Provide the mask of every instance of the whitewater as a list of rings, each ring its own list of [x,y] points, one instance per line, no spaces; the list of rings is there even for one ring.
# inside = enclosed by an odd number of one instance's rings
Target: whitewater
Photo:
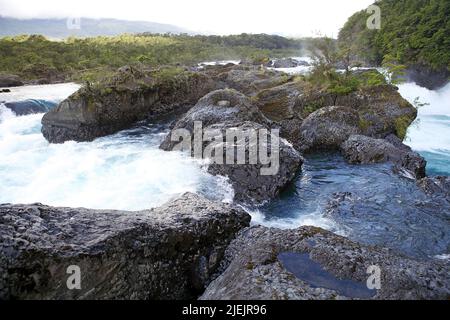
[[[159,206],[174,197],[186,192],[194,192],[202,194],[213,200],[229,202],[233,199],[233,190],[225,178],[212,176],[207,173],[201,162],[177,152],[164,152],[158,148],[168,129],[159,125],[141,124],[132,129],[84,143],[68,142],[61,144],[49,144],[41,134],[41,121],[43,114],[35,114],[17,117],[1,103],[0,105],[0,203],[33,203],[37,202],[55,206],[84,207],[102,209],[141,210]],[[7,102],[31,99],[43,99],[56,102],[63,100],[78,89],[78,84],[62,84],[13,88],[11,93],[0,94],[0,101]]]

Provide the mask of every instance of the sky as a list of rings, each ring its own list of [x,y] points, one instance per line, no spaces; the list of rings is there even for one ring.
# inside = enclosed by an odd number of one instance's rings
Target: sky
[[[75,0],[0,0],[0,15],[19,18],[57,18],[76,17],[99,18],[113,18],[129,20],[142,20],[176,25],[197,32],[218,34],[257,33],[281,34],[288,36],[314,36],[319,34],[335,37],[349,16],[357,11],[367,8],[374,0],[231,0],[222,1],[206,0]]]

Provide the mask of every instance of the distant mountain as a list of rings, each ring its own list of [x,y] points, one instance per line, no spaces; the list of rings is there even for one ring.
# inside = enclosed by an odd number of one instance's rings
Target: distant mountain
[[[69,19],[19,19],[0,16],[0,36],[11,36],[23,34],[38,34],[53,38],[65,38],[71,36],[85,37],[98,36],[112,36],[124,33],[141,33],[145,32],[154,33],[191,33],[190,31],[173,25],[141,21],[131,21],[112,19],[98,19],[82,18],[78,20]]]

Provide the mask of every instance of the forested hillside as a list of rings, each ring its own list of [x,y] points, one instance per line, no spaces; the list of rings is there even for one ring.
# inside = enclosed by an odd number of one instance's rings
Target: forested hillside
[[[127,64],[140,63],[151,66],[155,66],[175,64],[190,64],[202,61],[245,58],[258,59],[269,57],[299,55],[307,40],[296,40],[284,38],[279,36],[261,35],[205,36],[140,34],[136,35],[124,34],[116,37],[68,38],[63,41],[51,41],[42,36],[37,35],[27,36],[5,37],[0,39],[0,73],[8,73],[17,74],[26,79],[51,78],[57,77],[67,79],[87,79],[110,71]]]
[[[339,34],[339,42],[341,46],[349,49],[351,53],[364,62],[379,65],[385,56],[389,55],[409,67],[425,70],[448,74],[450,67],[450,1],[446,0],[382,0],[375,3],[381,10],[381,30],[371,30],[366,27],[366,21],[370,15],[363,10],[351,16]]]

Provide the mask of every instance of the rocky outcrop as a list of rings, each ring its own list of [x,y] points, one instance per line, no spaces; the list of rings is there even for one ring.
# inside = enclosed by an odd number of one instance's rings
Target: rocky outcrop
[[[184,299],[197,297],[208,283],[219,265],[226,247],[238,231],[249,224],[250,217],[240,209],[224,204],[216,204],[194,194],[187,194],[159,208],[140,212],[129,212],[106,210],[92,210],[77,208],[54,208],[39,204],[27,205],[0,205],[0,299]],[[81,289],[68,290],[71,272],[70,265],[80,269]]]
[[[296,146],[298,146],[300,133],[300,127],[303,119],[294,108],[295,108],[297,101],[302,97],[306,83],[303,81],[293,81],[282,85],[260,91],[254,98],[256,103],[263,114],[280,128],[280,135]]]
[[[300,150],[307,152],[325,150],[334,150],[339,148],[340,144],[346,140],[351,134],[358,134],[362,131],[359,127],[359,116],[356,111],[347,107],[334,107],[325,107],[318,110],[309,115],[302,123],[300,127]]]
[[[317,127],[321,121],[320,117],[324,117],[324,122],[334,122],[336,114],[331,114],[327,108],[335,106],[341,111],[346,108],[346,114],[352,113],[351,117],[344,120],[345,124],[339,123],[342,119],[336,119],[333,130],[326,132],[327,135],[341,135],[351,126],[351,131],[331,142],[331,146],[326,144],[318,149],[339,148],[338,142],[342,139],[346,140],[350,134],[358,133],[375,138],[384,138],[390,135],[395,135],[403,139],[410,124],[416,119],[417,110],[404,99],[400,95],[395,87],[388,85],[382,85],[371,87],[364,87],[346,95],[337,95],[322,89],[312,87],[310,83],[301,79],[296,79],[279,86],[260,91],[255,97],[256,102],[264,114],[279,125],[283,136],[291,142],[297,150],[306,151],[317,149],[316,146],[311,145],[313,137],[302,129],[316,131],[309,134],[314,136],[321,131]],[[305,119],[307,128],[301,127]],[[328,137],[330,141],[334,137]]]
[[[435,90],[440,88],[446,85],[450,80],[450,70],[444,68],[441,70],[434,70],[428,66],[418,64],[409,67],[406,71],[405,78],[409,81],[415,82],[417,84],[430,90]]]
[[[192,108],[173,126],[172,131],[179,129],[185,129],[193,133],[195,121],[201,122],[202,126],[205,127],[218,123],[225,122],[235,122],[250,121],[265,124],[269,124],[269,120],[263,115],[247,96],[233,89],[226,89],[224,90],[218,90],[211,92],[199,100],[197,104]],[[169,151],[178,143],[171,141],[171,134],[169,134],[161,145],[161,149]]]
[[[294,180],[302,165],[303,159],[297,151],[288,143],[284,140],[274,135],[263,126],[253,122],[245,122],[241,123],[223,123],[212,125],[206,128],[206,131],[219,132],[221,136],[226,137],[227,134],[235,132],[237,139],[231,142],[227,140],[225,144],[220,140],[208,145],[214,150],[223,150],[220,163],[215,161],[208,165],[208,172],[214,175],[218,175],[227,177],[233,186],[234,192],[234,200],[240,203],[259,205],[278,196],[286,187],[290,183]],[[270,156],[270,162],[267,164],[262,162],[261,157],[255,152],[261,152]],[[245,162],[240,164],[238,156],[241,147]],[[252,133],[258,135],[258,144],[250,139]],[[256,163],[249,160],[252,153]],[[232,155],[231,154],[232,163],[229,162],[230,156],[230,147]],[[267,130],[263,135],[261,130]]]
[[[417,182],[417,185],[426,193],[430,195],[441,196],[448,200],[450,202],[450,176],[436,176],[434,177],[427,177],[422,179]]]
[[[298,153],[289,143],[270,132],[269,128],[270,122],[251,101],[248,97],[232,89],[213,91],[204,97],[181,119],[174,126],[161,145],[161,149],[168,151],[183,149],[196,157],[210,160],[207,166],[210,173],[228,177],[235,190],[235,201],[249,203],[260,204],[277,196],[295,177],[303,162],[301,157]],[[189,134],[187,150],[184,145],[184,141],[180,141],[180,129]],[[195,144],[200,134],[201,147],[200,154],[196,154]],[[269,156],[270,163],[263,163],[259,151]],[[259,140],[250,140],[253,134],[259,136]],[[198,129],[194,128],[195,121],[202,126]],[[239,151],[244,156],[241,162],[239,159]],[[229,134],[234,135],[233,140],[226,138]],[[254,161],[250,161],[250,154],[254,155]],[[273,145],[272,149],[272,141],[276,141],[277,146]],[[206,152],[207,148],[213,152]],[[222,154],[217,153],[219,149]]]
[[[226,257],[222,266],[223,273],[208,286],[201,299],[206,300],[222,299],[249,300],[290,300],[355,299],[448,299],[450,295],[450,265],[444,262],[415,260],[400,256],[387,249],[361,245],[327,231],[313,227],[304,227],[294,230],[282,230],[259,227],[252,227],[242,231],[226,250]],[[380,283],[375,279],[378,273],[380,277]],[[367,283],[372,285],[369,290]]]
[[[215,82],[209,77],[201,73],[191,72],[178,69],[165,69],[142,71],[131,68],[121,68],[111,80],[94,86],[88,85],[84,87],[64,101],[56,108],[44,115],[42,122],[42,133],[47,140],[53,143],[61,143],[69,140],[82,141],[90,141],[98,137],[108,135],[127,128],[139,121],[147,119],[154,120],[160,117],[164,117],[193,105],[203,96],[216,88]]]
[[[256,95],[259,91],[281,85],[290,81],[292,77],[282,72],[254,66],[244,66],[240,65],[232,68],[228,71],[218,75],[217,79],[223,82],[226,88],[231,88],[250,96]]]
[[[13,75],[0,74],[0,88],[3,87],[10,87],[23,86],[24,84],[20,77]]]
[[[308,66],[310,65],[308,62],[294,59],[292,58],[285,58],[281,59],[273,60],[270,66],[274,68],[294,68],[300,66]]]
[[[358,164],[380,163],[385,162],[391,162],[395,165],[395,170],[407,177],[418,179],[424,178],[425,176],[426,163],[425,159],[405,145],[402,147],[398,147],[384,139],[376,139],[360,135],[353,135],[341,145],[341,151],[348,162]],[[398,146],[402,142],[397,138],[392,137],[389,139],[398,139],[397,144]]]
[[[37,99],[30,99],[24,101],[10,102],[4,103],[5,107],[6,107],[13,111],[16,115],[20,116],[25,115],[36,113],[43,113],[47,112],[56,107],[57,103],[50,101],[43,100]]]

